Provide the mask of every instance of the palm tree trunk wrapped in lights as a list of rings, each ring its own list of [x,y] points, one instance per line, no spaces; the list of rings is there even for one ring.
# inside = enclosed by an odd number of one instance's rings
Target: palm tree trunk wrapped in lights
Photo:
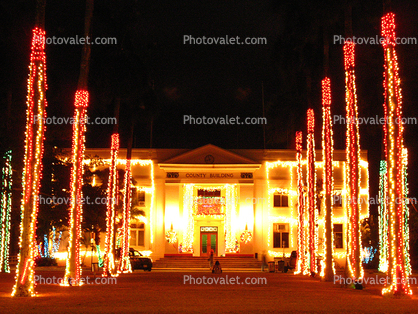
[[[324,269],[321,270],[321,274],[325,281],[333,281],[335,272],[333,258],[333,226],[332,222],[333,210],[332,201],[334,184],[333,173],[333,136],[331,112],[331,84],[329,78],[325,78],[322,82],[323,125],[322,134],[322,158],[324,163],[323,172],[324,200],[323,198],[325,213],[325,220],[324,229],[325,236]]]
[[[69,244],[64,281],[62,284],[66,286],[71,285],[81,285],[81,266],[80,245],[82,216],[83,210],[82,203],[82,192],[84,168],[83,163],[85,147],[85,137],[87,118],[87,108],[89,103],[88,78],[91,50],[91,46],[86,42],[83,47],[80,68],[80,72],[77,89],[75,96],[75,106],[73,130],[72,157],[72,165],[70,185],[71,193],[71,199],[69,213],[70,218],[69,221]],[[85,27],[85,37],[90,36],[90,27],[93,11],[93,0],[86,0]]]
[[[317,273],[317,267],[316,258],[318,245],[317,222],[316,186],[315,157],[314,124],[315,126],[314,113],[313,109],[308,109],[307,114],[308,135],[307,138],[307,186],[308,190],[307,201],[307,205],[309,221],[308,234],[309,256],[309,263],[310,265],[309,270],[312,276]]]
[[[387,161],[387,167],[386,171],[387,181],[387,201],[386,208],[388,216],[388,233],[387,237],[388,241],[388,267],[387,274],[390,280],[382,291],[382,295],[411,295],[412,291],[409,284],[410,267],[409,262],[409,247],[408,243],[409,235],[409,231],[407,222],[408,216],[408,208],[405,203],[406,188],[406,152],[403,145],[403,135],[404,127],[402,121],[402,99],[396,50],[395,17],[394,13],[388,13],[382,19],[382,32],[385,61],[384,81],[385,93],[385,101],[384,106],[386,118],[385,124],[385,153]]]
[[[36,248],[35,242],[37,218],[38,210],[39,206],[38,199],[42,169],[42,159],[44,148],[44,139],[45,125],[44,125],[46,114],[45,108],[47,104],[45,93],[47,89],[45,43],[45,32],[42,27],[44,18],[45,6],[45,2],[41,0],[38,4],[38,26],[33,31],[30,64],[29,71],[26,119],[25,149],[24,166],[22,177],[22,185],[23,191],[22,196],[21,215],[20,234],[18,263],[16,271],[16,282],[12,294],[13,296],[26,297],[35,295],[34,284],[34,256]]]
[[[118,161],[119,139],[119,133],[112,134],[111,147],[111,164],[109,169],[108,192],[107,208],[106,227],[105,254],[103,270],[103,276],[107,276],[115,274],[115,265],[114,261],[115,257],[115,231],[116,208],[118,193],[117,163]]]
[[[4,164],[2,168],[1,181],[0,185],[1,189],[0,193],[1,197],[0,220],[0,272],[10,273],[9,258],[10,230],[11,222],[12,193],[12,151],[10,150],[5,153],[3,158]]]
[[[297,170],[297,175],[298,197],[298,241],[297,262],[295,274],[308,274],[307,267],[306,245],[305,226],[305,215],[304,192],[303,180],[302,165],[302,132],[298,131],[296,134],[296,148]]]
[[[360,190],[360,141],[358,121],[357,96],[356,91],[356,83],[354,67],[354,53],[355,45],[351,42],[346,42],[344,46],[345,86],[346,84],[346,122],[347,126],[346,133],[346,171],[347,205],[348,238],[347,243],[347,256],[349,273],[352,278],[359,279],[363,278],[363,271],[361,259],[361,242],[360,219],[360,206],[359,202]]]

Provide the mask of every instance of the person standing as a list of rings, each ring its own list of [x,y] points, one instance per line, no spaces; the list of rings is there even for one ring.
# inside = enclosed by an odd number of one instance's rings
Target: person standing
[[[262,260],[261,271],[264,272],[264,268],[267,267],[266,253],[265,249],[262,253]]]
[[[210,268],[212,271],[214,258],[214,253],[213,249],[211,249],[210,254],[208,260],[209,262]]]

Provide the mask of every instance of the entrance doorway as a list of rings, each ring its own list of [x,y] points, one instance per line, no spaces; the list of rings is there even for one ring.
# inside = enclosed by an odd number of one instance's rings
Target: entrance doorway
[[[200,255],[203,256],[207,256],[209,255],[211,250],[215,251],[214,252],[214,256],[218,256],[218,227],[201,227],[200,230],[200,240],[201,246]]]

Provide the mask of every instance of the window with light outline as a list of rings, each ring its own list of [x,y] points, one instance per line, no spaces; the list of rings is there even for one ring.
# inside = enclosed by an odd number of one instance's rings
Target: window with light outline
[[[272,197],[274,197],[273,201],[274,207],[289,207],[289,195],[287,194],[281,193],[277,193]]]
[[[131,223],[130,230],[130,246],[144,246],[145,242],[145,223],[141,222],[137,222],[139,223]]]
[[[285,223],[274,223],[273,226],[273,248],[289,248],[289,224]]]
[[[333,224],[333,228],[334,244],[334,248],[340,249],[338,248],[344,248],[343,243],[343,224]]]

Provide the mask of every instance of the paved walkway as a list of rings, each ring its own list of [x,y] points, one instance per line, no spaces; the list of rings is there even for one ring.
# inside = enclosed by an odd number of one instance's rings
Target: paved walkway
[[[14,282],[14,274],[0,274],[0,313],[131,313],[135,312],[156,313],[263,313],[285,312],[302,313],[416,313],[418,308],[418,286],[413,286],[414,296],[410,299],[392,299],[384,298],[380,295],[381,285],[369,285],[363,290],[344,288],[337,284],[323,282],[306,276],[296,276],[290,273],[234,272],[226,272],[220,275],[216,275],[209,272],[193,272],[185,270],[173,272],[161,271],[149,272],[137,271],[119,276],[116,284],[95,284],[91,272],[83,272],[83,277],[89,277],[89,283],[79,287],[61,287],[56,284],[47,284],[48,280],[64,276],[62,271],[49,271],[43,270],[35,274],[42,277],[46,284],[38,284],[36,289],[38,296],[34,298],[14,298],[9,296]],[[236,284],[237,279],[241,284]],[[100,281],[102,277],[96,277]]]

